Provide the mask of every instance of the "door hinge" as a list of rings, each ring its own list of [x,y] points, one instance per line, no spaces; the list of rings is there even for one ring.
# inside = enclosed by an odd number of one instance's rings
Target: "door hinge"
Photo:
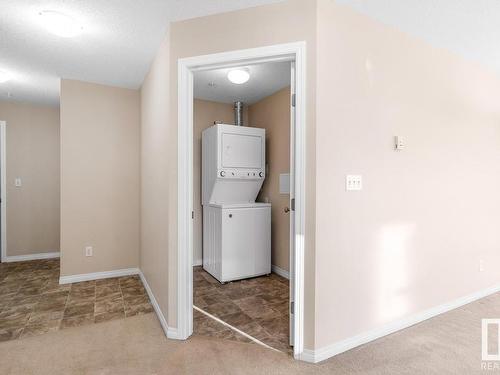
[[[294,211],[295,211],[295,198],[292,198],[291,200],[291,204],[290,204],[291,206],[291,210]]]
[[[294,314],[294,307],[295,305],[293,300],[291,303],[290,301],[290,313],[293,314]]]
[[[295,107],[296,105],[296,94],[292,94],[292,101],[291,99],[292,103],[292,107]]]
[[[194,218],[194,211],[192,211],[192,216],[191,214],[193,220]]]

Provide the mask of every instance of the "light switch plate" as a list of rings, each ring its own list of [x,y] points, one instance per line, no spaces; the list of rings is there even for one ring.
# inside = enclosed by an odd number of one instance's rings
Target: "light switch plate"
[[[21,178],[15,178],[14,184],[15,182],[15,187],[20,187],[22,186],[22,182]]]
[[[403,150],[405,147],[405,142],[406,144],[404,137],[400,136],[395,136],[395,149],[398,150]]]
[[[358,191],[362,190],[362,176],[360,175],[347,175],[346,178],[346,190],[349,191]]]

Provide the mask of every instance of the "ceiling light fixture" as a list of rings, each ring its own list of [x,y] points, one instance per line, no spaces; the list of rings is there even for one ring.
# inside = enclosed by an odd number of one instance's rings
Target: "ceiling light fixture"
[[[233,69],[228,72],[227,77],[232,83],[237,84],[242,84],[246,83],[249,79],[250,75],[248,71],[244,69]]]
[[[3,83],[8,81],[12,79],[12,75],[5,71],[0,70],[0,83]]]
[[[57,11],[49,10],[44,10],[39,13],[40,18],[41,16],[43,26],[51,33],[61,37],[67,38],[74,37],[82,33],[83,27],[73,18],[63,13]]]

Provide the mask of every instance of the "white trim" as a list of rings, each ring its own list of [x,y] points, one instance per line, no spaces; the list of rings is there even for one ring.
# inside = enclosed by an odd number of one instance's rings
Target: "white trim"
[[[357,335],[316,350],[304,350],[300,358],[301,360],[313,363],[317,363],[354,348],[367,343],[422,322],[480,299],[496,293],[500,292],[500,284],[492,287],[457,299],[449,302],[420,312],[405,318],[403,318],[366,332]]]
[[[213,315],[194,305],[193,304],[193,308],[198,311],[210,318],[227,327],[241,335],[251,340],[257,344],[272,350],[274,351],[281,352],[281,351],[270,346],[244,332],[233,326],[227,323]]]
[[[295,160],[295,240],[294,289],[295,317],[294,324],[294,356],[299,359],[303,350],[304,332],[304,261],[305,233],[306,149],[306,42],[290,43],[186,58],[178,59],[178,204],[177,295],[178,337],[186,340],[192,333],[193,314],[192,243],[192,225],[191,212],[193,208],[192,196],[193,152],[192,148],[193,116],[193,72],[197,71],[259,62],[276,61],[295,61],[296,75],[296,118],[295,125],[296,135]]]
[[[178,236],[177,273],[178,277],[177,286],[177,334],[180,339],[186,339],[192,334],[193,318],[192,304],[193,300],[193,253],[192,238],[193,228],[191,212],[193,211],[193,128],[193,74],[189,64],[180,59],[178,63],[178,186]]]
[[[184,340],[179,334],[177,328],[169,327],[168,326],[167,337],[167,338],[171,339],[180,340]]]
[[[66,284],[87,281],[118,277],[128,276],[133,275],[139,275],[141,271],[137,268],[130,268],[126,269],[122,269],[109,271],[81,274],[66,276],[61,276],[59,279],[59,284]]]
[[[1,238],[0,241],[0,261],[4,262],[8,262],[7,251],[7,237],[6,208],[7,201],[6,192],[6,121],[0,121],[0,197],[1,201],[0,208],[0,234]]]
[[[45,253],[41,253],[24,255],[8,256],[4,259],[4,262],[15,262],[26,261],[37,260],[46,259],[59,258],[60,256],[60,252],[47,252]]]
[[[289,271],[287,271],[275,265],[272,265],[272,272],[276,273],[278,275],[287,279],[290,279]]]
[[[197,259],[199,260],[195,260],[193,263],[193,267],[198,266],[202,266],[203,264],[203,263],[202,259]]]
[[[165,318],[157,301],[143,273],[139,269],[139,275],[148,295],[157,316],[159,320],[163,330],[166,336],[169,337],[169,329],[166,318]]]
[[[140,270],[139,275],[148,295],[157,316],[160,322],[162,328],[167,338],[172,339],[178,339],[177,329],[169,327],[166,319],[154,295],[152,290],[149,285],[145,276]]]

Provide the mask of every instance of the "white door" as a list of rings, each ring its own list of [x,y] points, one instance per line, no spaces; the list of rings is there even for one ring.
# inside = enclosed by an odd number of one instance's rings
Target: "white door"
[[[290,304],[289,308],[290,313],[289,328],[290,336],[289,340],[292,347],[294,344],[294,320],[295,316],[294,311],[294,284],[295,276],[294,272],[295,268],[295,199],[295,62],[291,62],[291,88],[290,117],[291,121],[290,128],[290,206],[290,230],[289,234],[290,238],[289,245],[289,268]]]

